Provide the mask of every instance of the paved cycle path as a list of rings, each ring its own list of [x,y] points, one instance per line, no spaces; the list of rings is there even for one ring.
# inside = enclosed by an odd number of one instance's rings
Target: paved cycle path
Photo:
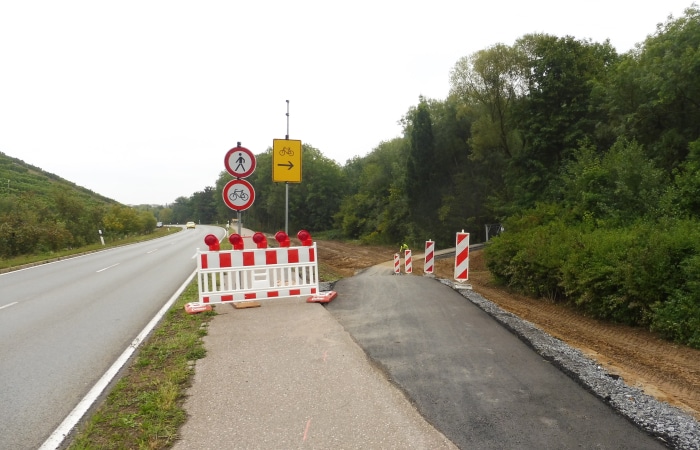
[[[406,393],[423,417],[461,449],[501,449],[505,448],[536,449],[594,448],[609,449],[665,449],[661,443],[640,430],[545,360],[511,333],[453,289],[429,277],[390,274],[392,268],[377,266],[355,276],[340,280],[334,288],[339,296],[326,307],[372,360],[385,370],[386,377]]]

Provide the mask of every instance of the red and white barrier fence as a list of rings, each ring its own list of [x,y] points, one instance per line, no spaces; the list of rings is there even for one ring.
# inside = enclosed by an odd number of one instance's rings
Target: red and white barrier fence
[[[456,240],[455,267],[454,276],[455,280],[462,282],[468,280],[469,262],[469,233],[461,232],[456,233]]]
[[[213,251],[199,252],[197,259],[198,269],[199,302],[207,304],[249,301],[317,294],[319,290],[318,266],[316,244],[310,246],[274,248],[262,248],[254,250]]]
[[[424,273],[429,274],[434,274],[434,249],[435,243],[431,240],[425,242],[424,265]]]

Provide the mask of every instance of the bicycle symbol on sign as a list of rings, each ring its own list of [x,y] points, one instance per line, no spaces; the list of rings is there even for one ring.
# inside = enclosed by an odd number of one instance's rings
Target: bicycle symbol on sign
[[[246,201],[248,200],[248,194],[242,189],[235,189],[229,194],[229,198],[232,202],[240,198],[241,200]]]
[[[294,151],[289,147],[283,147],[279,152],[280,156],[288,155],[289,156],[294,156]]]

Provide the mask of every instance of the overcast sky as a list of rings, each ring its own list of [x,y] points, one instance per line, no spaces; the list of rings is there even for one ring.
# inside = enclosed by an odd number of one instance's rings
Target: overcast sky
[[[342,165],[353,156],[364,156],[382,142],[401,135],[400,119],[421,95],[442,100],[449,94],[449,72],[458,59],[498,43],[512,45],[519,36],[538,32],[602,42],[608,38],[620,53],[630,50],[670,16],[680,17],[692,1],[587,0],[413,1],[357,0],[350,2],[321,1],[181,0],[0,1],[0,151],[125,204],[165,204],[213,185],[224,166],[224,154],[238,142],[258,155],[287,133],[286,100],[290,100],[289,136],[311,145]]]

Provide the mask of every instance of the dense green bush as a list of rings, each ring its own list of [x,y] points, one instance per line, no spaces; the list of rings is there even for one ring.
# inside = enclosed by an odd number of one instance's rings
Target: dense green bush
[[[506,233],[494,240],[492,245],[488,249],[488,266],[496,278],[508,285],[530,295],[548,298],[554,300],[562,297],[562,291],[560,285],[561,271],[569,251],[566,245],[562,245],[563,240],[568,239],[566,231],[561,222],[554,222],[533,228],[525,233]]]
[[[571,254],[562,272],[563,276],[561,283],[569,299],[588,313],[596,317],[634,325],[648,325],[651,317],[651,305],[665,299],[674,282],[673,265],[673,253],[662,231],[648,224],[640,224],[629,227],[614,229],[600,229],[581,235],[580,244]]]
[[[651,330],[660,332],[663,336],[681,343],[687,344],[696,348],[700,348],[700,255],[696,255],[685,260],[680,266],[680,272],[687,281],[675,290],[667,301],[657,303],[652,306],[654,313],[651,325]]]
[[[634,325],[645,326],[679,342],[700,347],[700,223],[695,220],[662,220],[658,222],[640,222],[626,227],[607,229],[589,229],[582,225],[578,227],[565,226],[560,219],[519,229],[524,217],[513,222],[515,228],[494,239],[486,250],[487,264],[498,280],[523,293],[565,301],[578,307],[593,317]]]

